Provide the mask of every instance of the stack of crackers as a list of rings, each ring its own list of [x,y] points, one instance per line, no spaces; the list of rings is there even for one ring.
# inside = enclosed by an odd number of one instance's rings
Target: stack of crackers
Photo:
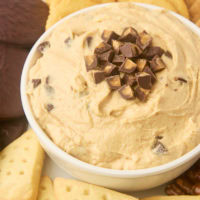
[[[47,4],[48,4],[50,9],[50,13],[46,24],[46,29],[47,29],[57,22],[57,21],[70,14],[83,8],[95,5],[97,4],[115,2],[128,2],[126,1],[152,4],[158,6],[171,10],[191,20],[195,23],[200,26],[200,13],[198,9],[200,8],[200,0],[83,0],[46,0]]]

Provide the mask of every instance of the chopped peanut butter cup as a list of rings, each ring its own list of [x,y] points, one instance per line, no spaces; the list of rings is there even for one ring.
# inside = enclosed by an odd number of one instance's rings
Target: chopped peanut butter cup
[[[113,75],[115,76],[111,76],[107,78],[106,79],[106,80],[110,88],[110,89],[115,90],[120,88],[121,86],[121,80],[119,75]]]
[[[118,91],[122,98],[126,99],[127,100],[133,99],[134,97],[134,93],[131,87],[129,86],[131,85],[125,85],[121,87]]]

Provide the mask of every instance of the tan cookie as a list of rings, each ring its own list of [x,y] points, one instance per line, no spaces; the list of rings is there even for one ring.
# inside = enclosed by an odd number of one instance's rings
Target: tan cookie
[[[55,200],[55,198],[53,188],[53,184],[51,180],[48,176],[45,176],[41,178],[40,186],[39,187],[39,191],[38,195],[37,200]]]
[[[39,184],[44,158],[44,152],[38,141],[36,136],[31,129],[25,133],[20,137],[12,143],[5,148],[0,154],[0,200],[36,200]]]
[[[189,13],[186,3],[185,4],[184,0],[168,0],[175,8],[178,12],[180,14],[189,19]]]
[[[190,8],[196,0],[185,0],[185,4],[186,3],[188,8]]]
[[[131,196],[127,195],[114,191],[101,187],[86,183],[70,179],[58,178],[57,177],[54,181],[54,190],[56,198],[56,200],[68,200],[66,199],[73,200],[107,200],[133,200],[137,200],[137,199]]]
[[[191,6],[189,9],[190,15],[191,15],[191,19],[193,22],[197,22],[200,18],[200,11],[199,13],[200,5],[200,0],[196,0]]]
[[[61,19],[66,16],[74,12],[87,7],[102,3],[114,2],[115,0],[79,0],[73,1],[75,0],[48,0],[48,1],[50,4],[50,14],[47,21],[46,28],[47,29]]]

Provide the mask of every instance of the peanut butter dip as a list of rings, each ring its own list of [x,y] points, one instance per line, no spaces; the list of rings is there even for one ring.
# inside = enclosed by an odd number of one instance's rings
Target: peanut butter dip
[[[116,3],[77,15],[57,26],[46,40],[46,44],[40,49],[43,53],[29,72],[27,90],[28,95],[34,116],[41,127],[52,140],[57,145],[69,154],[83,161],[100,167],[125,170],[148,168],[166,163],[178,158],[191,150],[200,143],[200,82],[199,78],[200,60],[200,38],[176,18],[166,11],[153,11],[128,3]],[[162,55],[162,59],[166,65],[166,69],[157,74],[157,79],[146,102],[142,102],[137,99],[129,100],[121,98],[118,92],[112,92],[105,80],[96,85],[93,79],[92,72],[87,72],[84,57],[93,53],[97,45],[102,41],[101,34],[106,29],[121,34],[125,27],[135,27],[138,32],[145,30],[153,36],[153,44],[161,47],[166,51],[170,52],[172,56]]]

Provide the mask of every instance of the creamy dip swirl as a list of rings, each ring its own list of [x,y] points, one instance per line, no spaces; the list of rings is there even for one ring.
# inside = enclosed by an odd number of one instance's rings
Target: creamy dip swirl
[[[30,68],[27,92],[34,115],[37,121],[54,143],[71,155],[85,162],[102,167],[116,169],[136,169],[147,168],[160,165],[178,158],[191,150],[200,143],[200,82],[199,78],[200,60],[200,38],[167,11],[151,11],[129,3],[117,3],[101,8],[97,8],[69,19],[57,27],[48,38],[50,48],[45,49],[44,55],[38,59],[34,66]],[[105,81],[95,84],[91,73],[86,71],[84,56],[93,54],[95,47],[102,41],[101,36],[103,30],[108,29],[121,34],[124,28],[131,26],[140,32],[145,30],[153,36],[153,45],[162,47],[166,51],[170,51],[173,57],[172,59],[163,54],[162,58],[168,68],[157,74],[158,80],[154,86],[147,102],[141,102],[136,99],[128,101],[120,97],[117,92],[112,92]],[[153,149],[157,135],[168,152],[156,153]],[[41,79],[41,84],[34,89],[32,79]],[[188,83],[175,80],[175,77],[183,77]],[[49,103],[54,107],[49,113],[46,108]],[[87,39],[92,36],[91,43],[88,47]]]

